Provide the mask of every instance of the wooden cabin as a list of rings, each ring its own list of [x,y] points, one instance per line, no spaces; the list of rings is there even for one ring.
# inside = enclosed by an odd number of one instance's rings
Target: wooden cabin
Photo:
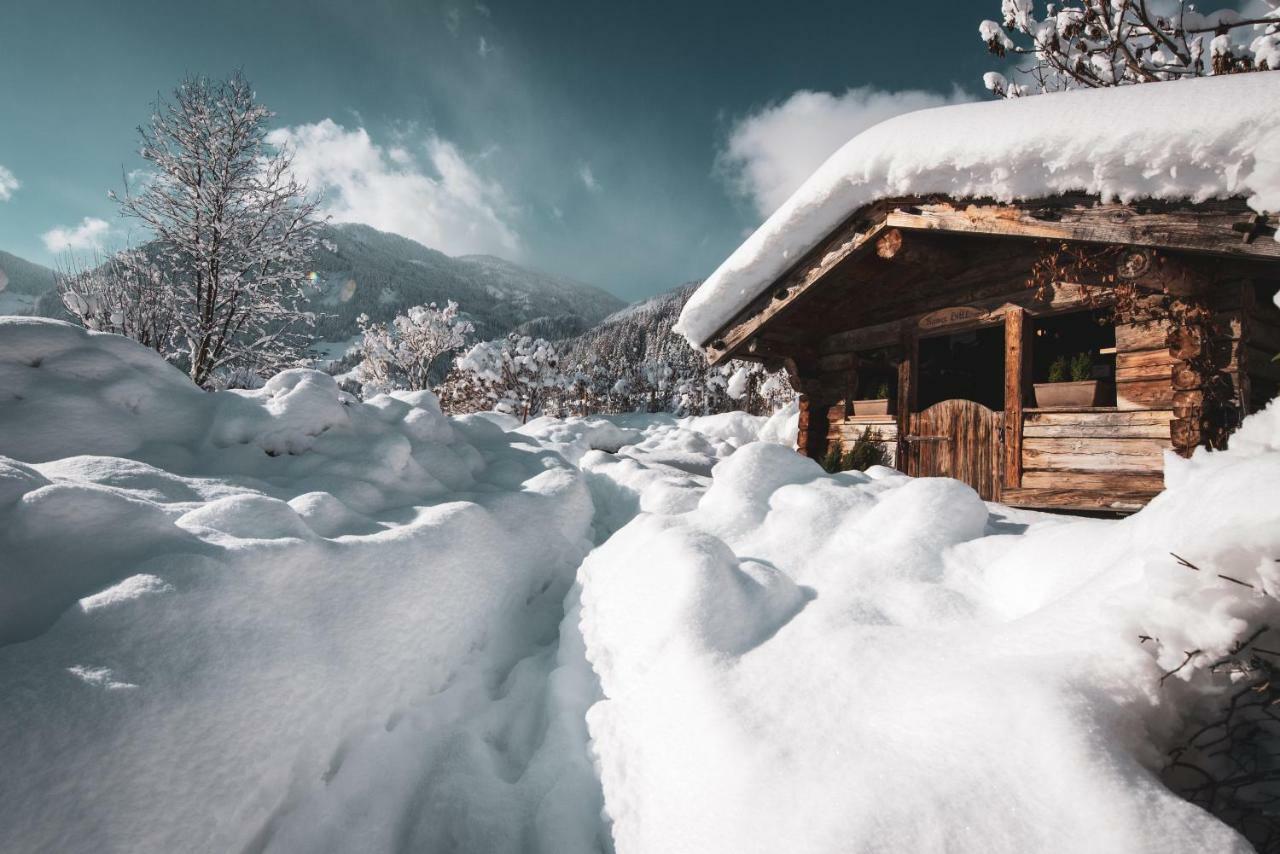
[[[884,439],[898,468],[913,476],[950,476],[969,483],[984,498],[1027,508],[1131,512],[1161,491],[1164,452],[1188,455],[1198,446],[1220,447],[1245,415],[1272,400],[1280,387],[1280,312],[1271,298],[1280,288],[1280,248],[1273,223],[1238,200],[1115,204],[1088,197],[1062,195],[1014,204],[933,196],[882,200],[860,208],[702,344],[714,364],[737,358],[786,369],[800,396],[799,450],[817,459],[872,427]],[[1071,393],[1058,381],[1072,361],[1079,384]]]

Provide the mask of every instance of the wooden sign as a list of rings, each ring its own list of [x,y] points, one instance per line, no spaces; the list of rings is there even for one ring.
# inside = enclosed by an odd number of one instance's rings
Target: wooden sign
[[[985,316],[985,312],[976,308],[965,306],[958,306],[937,310],[924,315],[918,320],[918,328],[923,331],[933,330],[967,323],[979,320]]]

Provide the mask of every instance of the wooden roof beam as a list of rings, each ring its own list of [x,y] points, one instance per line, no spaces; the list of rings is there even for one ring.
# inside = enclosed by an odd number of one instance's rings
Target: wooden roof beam
[[[875,245],[877,258],[890,263],[904,253],[936,251],[937,247],[918,246],[905,235],[915,231],[1116,244],[1175,250],[1243,260],[1280,260],[1280,243],[1239,200],[1203,203],[1191,211],[1159,203],[1098,204],[1085,197],[1064,197],[1014,204],[972,203],[963,207],[935,196],[929,200],[913,199],[886,200],[854,213],[844,225],[726,324],[703,350],[713,365],[746,354],[745,344],[767,324],[786,313],[843,263],[866,253],[868,245]],[[1241,241],[1242,229],[1248,232],[1249,242]]]
[[[768,291],[757,297],[728,324],[704,349],[708,359],[714,365],[735,357],[762,326],[789,310],[833,270],[842,264],[865,253],[885,228],[883,222],[867,227],[864,220],[847,225],[831,239],[812,252]]]
[[[1234,211],[1215,205],[1202,210],[1143,210],[1124,204],[1073,205],[1048,208],[1025,204],[972,204],[962,207],[944,203],[895,208],[886,215],[885,223],[888,227],[1040,239],[1121,244],[1207,253],[1217,256],[1280,259],[1280,242],[1261,230],[1248,243],[1241,240],[1241,226],[1255,233],[1254,213]]]

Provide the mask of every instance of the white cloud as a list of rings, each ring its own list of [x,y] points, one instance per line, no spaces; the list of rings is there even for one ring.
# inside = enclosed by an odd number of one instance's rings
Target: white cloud
[[[958,89],[947,95],[917,90],[890,92],[868,87],[851,88],[842,95],[801,90],[779,103],[770,104],[736,121],[731,129],[726,146],[717,159],[718,166],[728,177],[734,189],[750,199],[760,214],[767,216],[783,203],[828,157],[859,132],[886,119],[902,113],[972,99]]]
[[[58,226],[42,234],[41,237],[47,250],[52,253],[67,251],[98,251],[103,249],[103,241],[111,228],[107,221],[93,217],[85,217],[79,225],[70,227]]]
[[[15,191],[21,187],[21,184],[13,173],[8,169],[0,164],[0,202],[6,201],[10,199]]]
[[[601,188],[589,164],[584,163],[580,166],[578,174],[580,179],[586,188],[593,192],[599,191]]]
[[[293,169],[298,179],[324,194],[324,212],[336,221],[360,222],[385,231],[397,233],[449,254],[492,253],[512,255],[520,253],[520,240],[509,222],[515,213],[501,186],[479,174],[454,145],[436,136],[428,136],[420,146],[407,147],[402,140],[386,148],[375,143],[364,128],[349,130],[327,118],[321,122],[273,131],[267,140],[274,145],[290,147],[294,153]]]
[[[478,44],[478,53],[481,58],[487,58],[488,55],[494,52],[494,48],[492,47],[484,36],[480,36]]]

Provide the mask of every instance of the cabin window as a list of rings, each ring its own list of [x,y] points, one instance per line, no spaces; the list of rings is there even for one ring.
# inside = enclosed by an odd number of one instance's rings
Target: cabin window
[[[1109,405],[1114,404],[1114,385],[1116,366],[1116,338],[1114,325],[1106,311],[1079,311],[1034,319],[1031,352],[1032,381],[1036,383],[1077,379],[1087,373],[1087,378],[1104,381],[1102,404]]]
[[[850,393],[851,399],[875,399],[883,397],[893,400],[897,398],[897,360],[890,348],[856,351],[855,386]]]
[[[1004,327],[999,325],[946,335],[921,339],[919,343],[919,381],[917,404],[920,410],[942,401],[952,399],[964,399],[974,401],[994,410],[1003,410],[1004,403]]]

